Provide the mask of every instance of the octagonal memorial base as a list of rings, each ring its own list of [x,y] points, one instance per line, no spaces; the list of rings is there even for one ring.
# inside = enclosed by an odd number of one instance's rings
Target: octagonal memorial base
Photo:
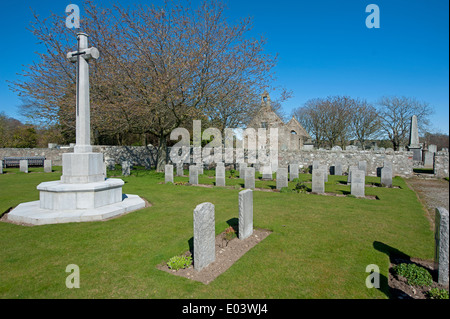
[[[122,186],[124,182],[119,179],[108,179],[100,182],[81,184],[66,184],[59,181],[41,183],[37,188],[40,192],[40,200],[20,204],[7,214],[7,219],[12,222],[36,225],[75,222],[98,221],[105,220],[125,214],[145,207],[145,201],[136,195],[128,195],[122,194]]]

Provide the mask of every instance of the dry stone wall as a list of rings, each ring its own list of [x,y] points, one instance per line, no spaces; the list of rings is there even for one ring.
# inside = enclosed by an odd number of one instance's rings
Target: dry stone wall
[[[440,178],[449,177],[449,152],[445,152],[441,151],[434,154],[434,172],[435,176]]]
[[[384,161],[392,161],[393,175],[396,175],[408,177],[413,175],[413,154],[409,151],[371,150],[364,151],[352,150],[304,150],[302,151],[289,151],[279,152],[279,161],[278,166],[287,169],[290,163],[295,163],[299,164],[299,168],[304,170],[309,168],[316,159],[322,165],[327,165],[329,169],[335,165],[336,161],[341,162],[343,174],[347,172],[349,166],[357,166],[359,161],[366,161],[367,165],[367,175],[372,176],[380,176],[381,169]],[[151,146],[93,146],[93,152],[100,152],[104,154],[105,162],[109,161],[120,165],[124,161],[128,161],[133,165],[138,165],[148,167],[155,167],[157,153],[155,148]],[[10,156],[43,156],[48,160],[52,160],[52,164],[56,166],[62,165],[62,153],[73,152],[73,147],[62,147],[60,148],[40,148],[26,149],[0,148],[0,159]],[[437,152],[435,158],[436,176],[441,177],[448,177],[449,172],[448,165],[448,152]],[[255,169],[259,169],[257,164]],[[172,164],[169,160],[168,164]]]

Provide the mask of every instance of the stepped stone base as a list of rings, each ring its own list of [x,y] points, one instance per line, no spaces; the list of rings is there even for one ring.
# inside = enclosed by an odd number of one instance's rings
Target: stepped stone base
[[[123,198],[120,202],[95,208],[83,209],[52,210],[48,209],[44,209],[40,207],[40,201],[35,201],[19,204],[17,207],[7,214],[7,219],[13,222],[30,224],[35,225],[39,225],[63,223],[76,222],[102,221],[128,213],[145,207],[145,202],[138,195],[123,195]]]

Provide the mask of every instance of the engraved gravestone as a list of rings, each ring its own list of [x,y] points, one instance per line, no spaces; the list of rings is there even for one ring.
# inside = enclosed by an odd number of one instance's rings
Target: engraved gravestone
[[[358,166],[349,166],[348,173],[347,184],[350,184],[351,183],[351,179],[352,173],[353,171],[358,170]]]
[[[183,163],[177,163],[176,166],[176,176],[183,176],[184,173],[183,168]]]
[[[321,169],[314,169],[312,173],[312,192],[315,193],[324,193],[325,189],[325,185],[324,176],[325,172]]]
[[[167,164],[166,166],[165,164],[165,183],[172,183],[174,182],[173,169],[173,165],[171,165]]]
[[[239,178],[241,178],[245,179],[245,168],[247,168],[247,164],[245,163],[240,163],[238,164],[239,166]]]
[[[20,172],[28,173],[28,160],[20,160],[19,164],[20,166]]]
[[[320,164],[322,165],[319,165],[318,169],[322,170],[324,172],[323,176],[324,178],[324,182],[328,182],[328,166],[324,164]]]
[[[198,167],[195,165],[190,165],[189,168],[189,183],[193,185],[197,185],[198,183]]]
[[[284,187],[288,187],[288,177],[287,168],[278,168],[276,174],[276,189],[280,189]]]
[[[244,239],[252,235],[253,231],[253,192],[251,189],[247,189],[239,192],[239,232],[238,230],[239,239]]]
[[[289,180],[292,181],[296,178],[300,177],[299,176],[299,164],[295,163],[293,163],[289,165]]]
[[[51,173],[52,171],[52,161],[50,160],[44,160],[44,172],[47,173]]]
[[[342,163],[338,161],[336,161],[334,167],[334,175],[338,175],[341,176],[343,175],[342,168]]]
[[[130,166],[131,166],[130,162],[126,161],[123,161],[122,164],[122,175],[125,176],[129,176],[130,174]]]
[[[367,162],[365,161],[359,161],[358,164],[358,169],[364,171],[364,172],[367,177]]]
[[[195,270],[200,271],[211,263],[215,261],[215,208],[213,204],[208,202],[206,202],[196,206],[193,213],[194,241],[193,253],[194,257],[193,265]]]
[[[386,166],[381,169],[381,181],[382,186],[391,187],[392,187],[392,167],[390,166]]]
[[[447,210],[442,207],[437,207],[435,214],[435,260],[434,258],[435,265],[434,269],[437,269],[438,277],[438,283],[447,287],[449,283],[448,276],[449,278],[449,214]]]
[[[351,182],[351,195],[353,195],[357,197],[364,197],[365,195],[365,175],[364,171],[360,170],[354,170],[352,171]]]
[[[218,163],[216,167],[216,186],[224,186],[226,185],[225,178],[225,168],[223,164],[224,163]],[[221,164],[223,165],[218,165]]]
[[[245,179],[244,177],[245,184],[245,188],[248,189],[254,189],[255,187],[255,168],[253,167],[248,167],[246,168],[245,169]]]

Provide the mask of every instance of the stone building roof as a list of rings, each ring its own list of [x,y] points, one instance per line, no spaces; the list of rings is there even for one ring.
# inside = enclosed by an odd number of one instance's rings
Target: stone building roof
[[[288,123],[284,123],[282,119],[273,111],[269,94],[265,91],[261,96],[261,107],[254,117],[249,123],[247,127],[256,129],[261,128],[278,128],[279,142],[281,149],[289,149],[293,150],[297,149],[301,149],[304,143],[311,143],[311,137],[294,116]]]

